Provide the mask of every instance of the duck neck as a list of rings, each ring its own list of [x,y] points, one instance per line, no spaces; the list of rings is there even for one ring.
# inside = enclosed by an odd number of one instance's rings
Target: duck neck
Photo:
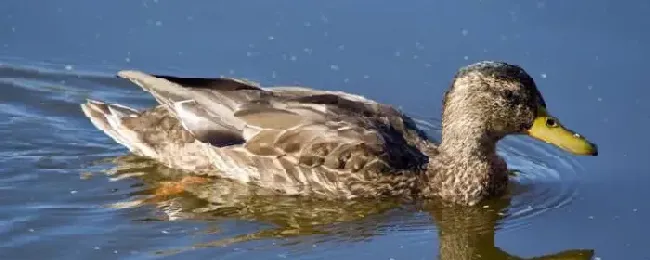
[[[439,150],[448,155],[452,155],[456,157],[475,160],[489,160],[492,156],[496,155],[496,143],[498,142],[498,138],[490,135],[483,129],[479,127],[465,126],[455,128],[447,127],[443,127],[442,140]]]
[[[478,123],[471,125],[471,121],[466,121],[461,124],[443,124],[442,142],[439,148],[440,155],[435,157],[430,161],[427,181],[426,185],[429,193],[435,194],[460,203],[472,205],[477,203],[485,197],[501,192],[507,183],[507,179],[505,162],[496,155],[496,144],[500,138],[491,135],[483,128],[483,124]]]

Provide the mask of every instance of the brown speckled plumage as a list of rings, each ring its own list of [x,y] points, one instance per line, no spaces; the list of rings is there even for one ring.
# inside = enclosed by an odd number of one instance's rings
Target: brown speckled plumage
[[[422,196],[438,196],[455,203],[473,205],[485,198],[503,193],[507,184],[506,163],[495,154],[495,144],[506,135],[521,132],[532,124],[537,105],[544,102],[533,81],[521,68],[503,63],[484,62],[461,68],[444,98],[442,144],[438,147],[430,142],[408,117],[392,107],[348,93],[292,87],[263,88],[254,83],[236,79],[203,79],[154,76],[135,71],[121,71],[119,76],[130,80],[152,94],[161,105],[141,112],[122,106],[90,100],[81,107],[94,125],[136,154],[153,158],[172,168],[187,170],[189,174],[227,178],[252,185],[274,194],[291,195],[311,195],[332,198],[343,198],[391,195]]]

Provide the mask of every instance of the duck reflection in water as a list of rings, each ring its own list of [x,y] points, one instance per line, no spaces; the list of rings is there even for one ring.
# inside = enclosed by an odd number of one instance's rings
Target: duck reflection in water
[[[308,198],[265,195],[262,189],[256,190],[251,186],[223,179],[206,183],[198,179],[187,178],[179,171],[166,168],[148,159],[130,155],[116,158],[114,162],[117,166],[108,173],[113,176],[136,176],[146,189],[133,193],[129,202],[115,203],[113,207],[134,207],[146,205],[155,205],[162,213],[161,220],[215,220],[230,219],[263,222],[275,227],[248,234],[225,237],[213,241],[193,245],[191,248],[177,248],[158,253],[174,253],[202,248],[219,247],[250,241],[269,239],[282,239],[290,241],[287,245],[294,245],[306,236],[321,235],[327,237],[321,241],[329,241],[333,238],[352,242],[370,239],[375,236],[390,231],[397,218],[403,219],[404,213],[420,210],[429,214],[436,227],[439,243],[439,259],[592,259],[594,250],[572,249],[531,258],[524,258],[513,255],[495,246],[495,231],[506,216],[505,212],[510,204],[510,199],[506,197],[495,199],[473,207],[450,205],[437,200],[411,201],[407,203],[402,199],[381,199],[338,201],[317,200]],[[416,220],[409,226],[420,225],[424,230],[432,223],[425,218],[423,222]],[[314,243],[314,239],[308,239],[309,243]]]

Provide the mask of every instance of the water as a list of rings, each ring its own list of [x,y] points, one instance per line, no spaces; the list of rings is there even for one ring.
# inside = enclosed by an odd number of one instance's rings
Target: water
[[[353,259],[445,259],[529,257],[557,254],[554,259],[583,259],[590,253],[601,259],[650,259],[646,249],[650,209],[646,200],[650,195],[645,132],[649,124],[646,79],[650,4],[639,0],[622,3],[611,1],[412,1],[404,4],[391,1],[243,1],[233,2],[195,1],[191,4],[175,1],[6,1],[0,7],[0,143],[0,234],[2,259],[98,259],[199,258],[222,259],[334,258]],[[600,157],[575,157],[525,137],[508,138],[498,147],[512,168],[520,170],[508,198],[494,201],[479,209],[444,209],[431,202],[416,205],[387,200],[353,201],[343,205],[304,199],[276,198],[237,198],[217,208],[209,202],[224,190],[190,186],[185,194],[154,200],[147,195],[179,176],[174,172],[132,155],[92,126],[77,107],[89,97],[143,108],[154,104],[153,99],[137,87],[113,77],[116,70],[130,68],[180,76],[242,76],[266,84],[296,84],[354,92],[396,106],[421,119],[435,140],[438,136],[441,97],[457,67],[485,59],[504,60],[522,65],[535,79],[552,113],[599,145]],[[234,183],[222,183],[219,187],[238,188]]]

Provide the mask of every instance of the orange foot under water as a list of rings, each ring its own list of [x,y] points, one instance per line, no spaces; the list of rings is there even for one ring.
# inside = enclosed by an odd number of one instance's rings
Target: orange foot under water
[[[154,197],[147,200],[151,202],[166,200],[170,196],[178,195],[185,191],[187,186],[192,185],[206,183],[210,181],[209,178],[193,176],[187,176],[178,181],[174,181],[160,182],[158,186],[153,193]]]

